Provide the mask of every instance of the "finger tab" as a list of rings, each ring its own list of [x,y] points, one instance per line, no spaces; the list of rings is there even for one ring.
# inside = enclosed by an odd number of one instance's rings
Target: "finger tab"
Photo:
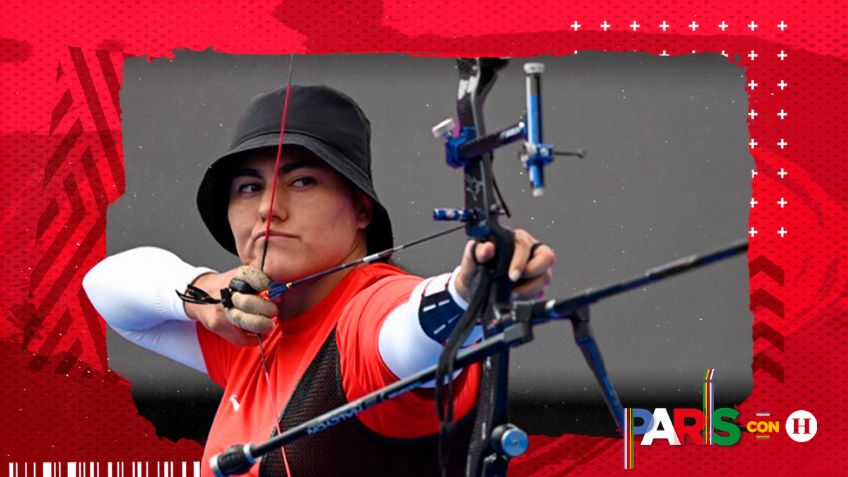
[[[248,313],[238,309],[228,310],[228,317],[231,323],[240,328],[246,331],[259,334],[264,334],[270,330],[273,326],[273,322],[269,319],[259,315]]]
[[[245,281],[237,278],[233,278],[230,282],[230,288],[235,291],[244,294],[248,294],[255,295],[259,292]]]
[[[270,318],[276,315],[277,311],[276,305],[256,295],[251,295],[239,293],[235,293],[233,296],[233,303],[237,308],[246,312],[266,316],[264,317]]]
[[[232,280],[241,280],[254,289],[254,294],[259,291],[267,289],[270,283],[270,278],[258,268],[250,266],[241,266],[236,272]]]

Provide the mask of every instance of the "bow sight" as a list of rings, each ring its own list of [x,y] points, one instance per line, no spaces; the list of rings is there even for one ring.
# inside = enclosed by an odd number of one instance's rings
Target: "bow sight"
[[[435,138],[445,138],[446,158],[448,164],[455,168],[464,167],[474,158],[491,152],[496,148],[524,139],[518,156],[524,168],[528,173],[534,197],[542,196],[544,191],[544,167],[552,162],[555,155],[585,157],[585,150],[555,152],[552,146],[542,142],[541,76],[544,72],[544,63],[525,63],[524,68],[526,75],[526,111],[517,124],[482,137],[482,116],[478,113],[476,117],[479,131],[472,125],[464,124],[458,131],[454,118],[448,118],[431,128]],[[494,82],[497,70],[502,69],[508,60],[492,59],[482,59],[478,64],[472,63],[478,60],[460,59],[460,74],[479,72],[479,78]],[[455,219],[451,209],[437,209],[436,220],[465,220],[459,217]],[[487,90],[465,91],[469,95],[480,96],[480,105]],[[470,87],[478,83],[461,81],[461,89],[465,85]],[[463,117],[464,122],[468,122],[469,118]],[[471,98],[472,105],[476,99]],[[483,71],[491,68],[491,72]]]
[[[589,304],[746,252],[748,241],[742,240],[715,252],[681,259],[656,267],[637,277],[594,290],[590,289],[563,300],[511,301],[512,283],[506,274],[514,248],[514,233],[498,224],[498,217],[509,214],[501,198],[492,172],[492,150],[523,139],[519,157],[529,176],[534,196],[542,196],[544,188],[544,168],[556,155],[584,157],[585,152],[555,152],[552,146],[542,142],[541,85],[542,63],[527,63],[524,68],[527,77],[526,110],[517,124],[490,134],[485,133],[482,105],[500,70],[506,66],[507,59],[458,59],[459,89],[457,104],[457,121],[447,119],[432,129],[435,136],[444,138],[448,165],[464,170],[465,207],[460,209],[435,209],[435,220],[455,220],[463,222],[468,236],[476,240],[493,242],[496,247],[496,256],[480,268],[468,307],[446,342],[438,364],[322,415],[291,428],[261,444],[237,445],[211,459],[210,465],[218,477],[247,472],[258,458],[291,442],[343,422],[387,400],[397,397],[436,379],[437,406],[442,419],[441,444],[450,438],[452,423],[452,376],[455,369],[482,362],[482,376],[474,425],[465,471],[468,476],[505,476],[510,459],[525,452],[529,444],[527,434],[507,421],[509,349],[531,341],[533,326],[555,320],[571,320],[576,342],[598,382],[605,401],[619,429],[623,430],[624,411],[607,373],[598,347],[589,327]],[[424,238],[303,279],[310,280],[346,268],[371,261],[369,257],[386,256],[404,247],[420,243]],[[476,324],[483,324],[485,339],[471,347],[462,349],[461,345]],[[440,456],[443,472],[447,470],[447,446],[440,445]],[[279,285],[279,293],[297,283]]]

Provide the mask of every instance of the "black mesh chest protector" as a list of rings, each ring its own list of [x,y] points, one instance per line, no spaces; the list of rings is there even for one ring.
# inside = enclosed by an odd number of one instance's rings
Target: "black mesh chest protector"
[[[394,439],[382,437],[366,428],[358,419],[350,419],[319,433],[301,439],[286,445],[286,455],[293,475],[287,477],[322,476],[372,476],[433,477],[441,475],[438,465],[438,440],[436,436],[414,439]],[[286,430],[347,403],[342,385],[338,350],[333,331],[299,382],[287,407],[280,420],[280,428]],[[452,442],[450,476],[463,476],[473,419],[473,411],[457,425]],[[261,460],[259,477],[280,477],[286,475],[280,451],[274,451]]]

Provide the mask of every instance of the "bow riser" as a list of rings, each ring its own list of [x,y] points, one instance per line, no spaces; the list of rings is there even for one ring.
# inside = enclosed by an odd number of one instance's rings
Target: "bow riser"
[[[486,264],[482,273],[487,273],[492,290],[475,289],[475,293],[488,293],[488,301],[480,317],[484,325],[485,335],[490,336],[500,330],[500,310],[507,312],[512,291],[512,283],[507,275],[515,244],[513,232],[500,225],[499,217],[503,212],[495,194],[495,181],[492,168],[493,153],[489,151],[477,156],[467,158],[464,166],[465,208],[474,212],[473,219],[465,223],[467,235],[471,238],[493,242],[496,250],[496,256]],[[505,475],[509,459],[494,450],[489,436],[495,426],[506,424],[508,417],[508,376],[509,350],[506,349],[486,359],[483,365],[483,374],[471,446],[468,457],[466,471],[468,475]],[[471,139],[486,136],[483,114],[483,104],[497,77],[497,71],[505,67],[508,61],[495,59],[457,59],[460,78],[457,108],[460,129],[471,133]]]
[[[509,264],[514,248],[514,240],[512,232],[501,226],[498,219],[504,212],[497,199],[492,168],[493,153],[489,151],[477,156],[468,157],[463,161],[464,173],[465,209],[472,212],[472,220],[466,221],[466,234],[472,239],[492,241],[496,247],[496,257],[486,264],[487,273],[497,284],[495,302],[505,304],[509,302],[512,286],[507,276]],[[506,66],[507,61],[498,59],[457,59],[459,78],[460,76],[457,104],[457,113],[460,130],[465,132],[469,141],[486,135],[483,114],[483,104],[497,77],[497,72]]]

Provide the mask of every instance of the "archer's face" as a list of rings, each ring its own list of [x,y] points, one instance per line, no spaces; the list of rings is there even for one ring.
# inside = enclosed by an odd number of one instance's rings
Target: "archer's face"
[[[365,255],[364,231],[370,221],[371,211],[370,201],[362,193],[357,191],[339,174],[310,152],[302,148],[286,149],[281,163],[273,208],[270,208],[275,155],[274,151],[261,151],[244,159],[234,170],[230,191],[228,218],[242,263],[261,268],[266,226],[270,221],[270,234],[264,271],[275,281],[289,281]]]

